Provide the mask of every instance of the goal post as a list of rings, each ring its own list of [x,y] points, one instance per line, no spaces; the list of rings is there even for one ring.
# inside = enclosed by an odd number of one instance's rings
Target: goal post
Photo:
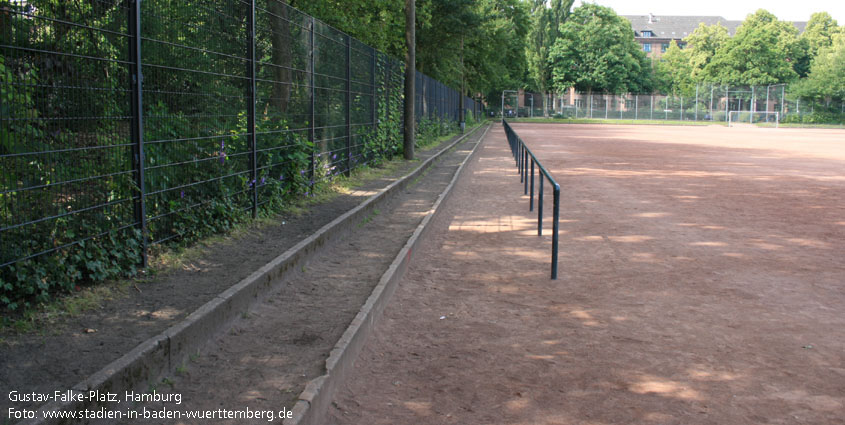
[[[775,128],[779,128],[779,123],[780,113],[775,111],[747,111],[735,110],[728,112],[728,125],[729,127],[735,124],[774,124]]]

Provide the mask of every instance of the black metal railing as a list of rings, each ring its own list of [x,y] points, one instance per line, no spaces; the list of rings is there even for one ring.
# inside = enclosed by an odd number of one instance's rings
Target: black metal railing
[[[190,238],[201,231],[212,233],[292,197],[310,195],[314,184],[401,151],[403,63],[278,0],[87,0],[72,2],[49,0],[0,0],[0,308],[7,293],[35,295],[86,280],[101,280],[106,270],[146,265],[148,245]],[[456,126],[460,93],[419,73],[416,78],[427,82],[417,94],[417,120],[436,119]],[[465,108],[480,116],[481,105],[466,97]]]
[[[535,174],[539,175],[538,203],[537,207],[538,215],[538,237],[543,235],[543,216],[544,182],[547,178],[553,189],[552,249],[551,258],[551,279],[558,279],[559,227],[560,195],[560,186],[548,171],[507,122],[503,119],[503,124],[508,141],[520,173],[520,181],[524,186],[524,194],[529,196],[529,211],[534,211]],[[540,172],[535,173],[535,167]]]

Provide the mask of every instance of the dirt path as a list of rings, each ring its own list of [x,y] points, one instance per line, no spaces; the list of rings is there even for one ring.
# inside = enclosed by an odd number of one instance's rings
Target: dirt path
[[[160,333],[297,243],[418,166],[420,162],[404,162],[394,173],[369,182],[346,195],[339,196],[327,203],[313,206],[302,215],[281,217],[277,225],[251,227],[241,235],[204,246],[201,253],[174,270],[155,276],[130,288],[128,292],[108,301],[99,308],[71,318],[35,334],[0,334],[0,403],[1,419],[9,407],[36,408],[40,403],[11,403],[6,395],[11,391],[50,393],[71,387],[132,349],[144,340]],[[279,302],[286,311],[306,311],[295,304],[299,300],[292,296]],[[441,148],[437,147],[419,153],[418,158],[424,161]],[[296,336],[307,342],[310,330],[304,329]],[[305,369],[313,368],[318,360],[300,366]],[[95,333],[84,333],[84,329],[96,329]],[[359,305],[345,307],[357,311]],[[346,322],[334,326],[345,328]],[[315,287],[314,291],[328,291]],[[379,245],[365,247],[371,250]],[[336,342],[326,339],[325,344]]]
[[[333,347],[371,293],[373,288],[422,219],[451,180],[458,167],[477,142],[483,131],[479,130],[430,168],[428,172],[382,208],[362,222],[354,233],[329,247],[303,270],[243,316],[226,332],[217,336],[199,355],[180,369],[180,373],[169,378],[156,388],[157,392],[179,394],[183,397],[181,408],[201,410],[226,409],[244,409],[272,411],[292,408],[306,382],[325,373],[324,362]],[[144,403],[142,407],[149,409],[173,408],[172,403]],[[243,421],[214,421],[214,423],[243,423]]]
[[[336,396],[330,424],[802,424],[842,424],[845,413],[845,191],[845,147],[838,136],[822,137],[802,151],[801,143],[784,143],[765,132],[733,133],[731,143],[706,143],[708,129],[649,130],[587,126],[519,126],[514,127],[557,176],[563,187],[560,281],[548,280],[549,235],[539,238],[500,126],[491,131],[450,197],[366,346],[346,387]],[[686,130],[689,143],[679,141]]]

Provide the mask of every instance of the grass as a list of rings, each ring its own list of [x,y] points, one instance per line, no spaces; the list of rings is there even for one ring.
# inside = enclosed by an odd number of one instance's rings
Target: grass
[[[778,127],[785,128],[807,128],[830,129],[842,129],[845,125],[845,124],[816,124],[794,123],[780,123]],[[774,124],[766,123],[759,124],[755,124],[761,127],[774,127]]]
[[[364,226],[370,222],[377,216],[380,214],[380,210],[376,209],[375,209],[357,225],[360,228]]]
[[[698,126],[704,126],[715,125],[726,126],[725,122],[674,120],[644,120],[622,119],[599,119],[579,118],[575,119],[571,118],[518,118],[509,120],[509,122],[524,123],[553,123],[576,124],[605,124],[628,125],[675,125]]]

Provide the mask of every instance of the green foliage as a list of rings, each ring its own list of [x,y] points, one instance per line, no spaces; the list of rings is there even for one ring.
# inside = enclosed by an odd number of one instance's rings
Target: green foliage
[[[449,135],[455,132],[459,129],[456,124],[456,123],[444,120],[434,119],[424,117],[417,123],[416,146],[420,148],[424,148],[435,144],[441,137]]]
[[[102,281],[108,279],[135,275],[140,254],[140,232],[134,228],[126,231],[113,231],[101,236],[83,241],[62,249],[54,256],[40,256],[36,258],[18,262],[10,266],[0,269],[0,305],[10,310],[29,307],[32,302],[40,303],[48,301],[54,293],[70,293],[79,285]],[[46,235],[32,235],[31,239],[19,242],[38,246],[38,239]],[[86,225],[81,225],[82,230],[86,230]],[[68,236],[73,237],[73,232]]]
[[[566,20],[570,13],[574,0],[552,0],[550,5],[547,0],[534,0],[532,7],[532,24],[526,44],[526,54],[529,72],[534,84],[535,89],[541,93],[545,103],[546,98],[545,93],[549,90],[552,79],[552,68],[549,62],[549,56],[550,50],[560,35],[560,27]],[[543,109],[546,114],[548,109],[544,104]]]
[[[793,91],[802,98],[838,103],[845,101],[845,34],[836,34],[831,46],[821,48],[818,55],[813,62],[808,77],[797,84]]]
[[[712,71],[708,66],[717,52],[725,45],[730,38],[727,28],[717,23],[716,25],[709,26],[702,23],[688,36],[684,40],[687,44],[686,50],[689,57],[690,76],[694,81],[699,82],[711,81],[715,78],[707,72]]]
[[[404,28],[405,24],[403,0],[288,0],[290,5],[308,14],[316,17],[328,24],[342,31],[352,35],[366,44],[395,57],[403,57],[405,52],[404,37]]]
[[[691,64],[689,51],[680,49],[675,40],[672,40],[669,47],[661,58],[662,60],[655,63],[655,79],[661,84],[658,88],[661,92],[687,96],[695,93],[695,81],[693,81]]]
[[[792,65],[803,60],[806,55],[798,42],[797,30],[791,23],[777,20],[775,16],[761,9],[746,18],[733,37],[717,50],[711,61],[705,66],[705,73],[713,78],[714,82],[736,85],[764,85],[789,82],[794,80],[799,76]]]
[[[634,34],[628,21],[618,15],[609,8],[589,3],[575,9],[570,17],[561,27],[560,36],[552,47],[549,59],[552,66],[553,81],[556,89],[562,91],[574,85],[577,90],[615,93],[648,91],[652,87],[651,70],[644,54],[634,39]]]
[[[528,3],[521,0],[483,0],[476,2],[477,12],[480,17],[480,26],[469,33],[465,41],[465,64],[467,79],[467,88],[469,93],[481,93],[491,105],[499,105],[502,91],[527,86],[525,40],[530,27]]]
[[[804,33],[801,35],[801,39],[806,41],[806,46],[810,57],[816,57],[820,49],[829,47],[833,45],[833,39],[835,35],[845,33],[842,27],[838,27],[838,22],[834,19],[826,12],[819,12],[811,15],[810,19],[807,23]]]

